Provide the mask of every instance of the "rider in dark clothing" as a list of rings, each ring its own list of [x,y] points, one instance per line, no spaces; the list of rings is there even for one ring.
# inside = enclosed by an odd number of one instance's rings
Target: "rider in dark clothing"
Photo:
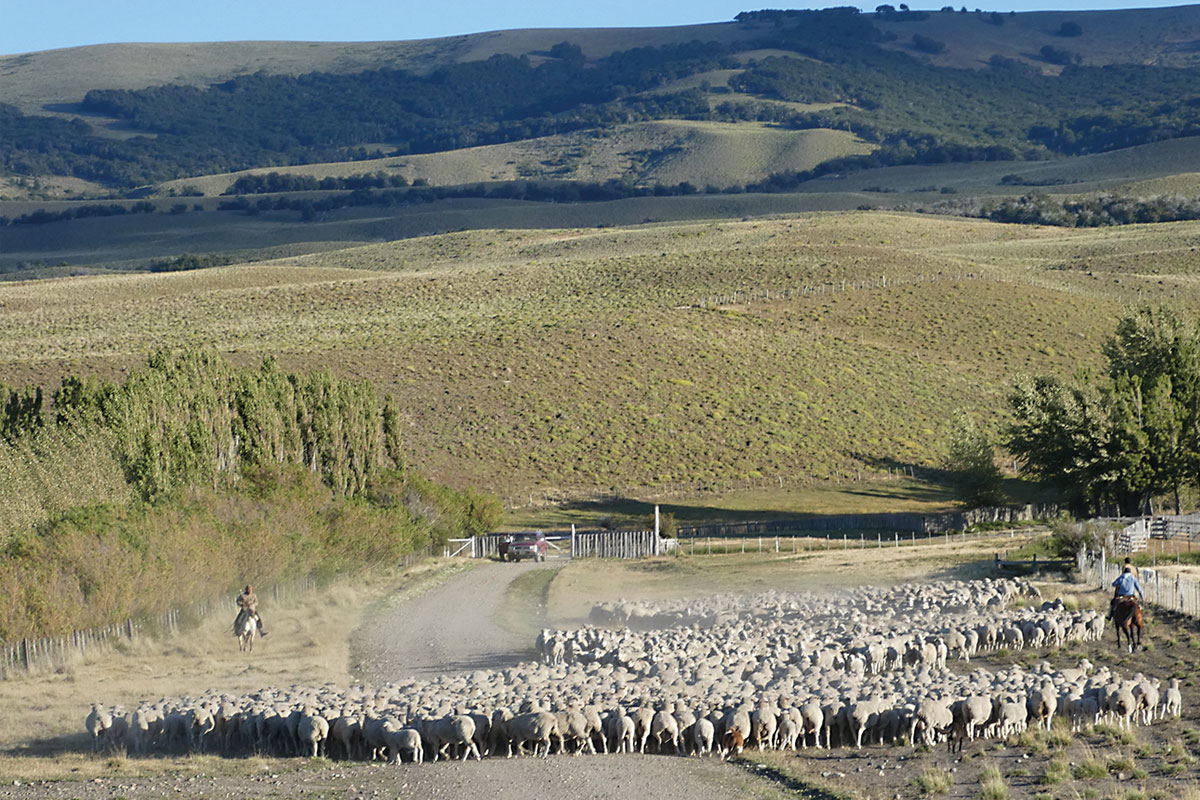
[[[256,620],[259,635],[266,637],[267,633],[263,628],[263,623],[261,617],[257,611],[258,599],[251,585],[247,584],[244,590],[237,598],[236,602],[239,608],[238,618],[235,622],[235,630],[247,614]]]

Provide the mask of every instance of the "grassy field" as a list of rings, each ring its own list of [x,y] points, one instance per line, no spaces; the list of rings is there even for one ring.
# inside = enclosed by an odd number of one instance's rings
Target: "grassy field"
[[[964,408],[996,427],[1012,380],[1022,372],[1070,373],[1099,363],[1099,345],[1129,302],[1194,304],[1198,288],[1192,249],[1200,233],[1197,223],[1087,230],[1043,229],[914,215],[855,213],[734,222],[649,225],[607,230],[474,231],[374,245],[260,264],[187,273],[57,280],[0,287],[0,380],[55,382],[66,370],[117,374],[157,345],[212,347],[248,363],[274,352],[287,368],[327,365],[342,375],[369,377],[401,400],[412,461],[440,480],[496,491],[511,505],[604,495],[637,496],[644,487],[682,493],[777,480],[799,485],[939,462],[953,413]]]
[[[877,202],[902,196],[906,199],[930,203],[941,199],[935,193],[943,189],[958,195],[981,197],[1001,195],[1018,195],[1034,192],[1049,194],[1077,194],[1093,191],[1129,191],[1134,194],[1172,193],[1171,189],[1138,188],[1143,181],[1163,179],[1168,181],[1200,171],[1200,151],[1195,137],[1169,140],[1097,154],[1043,161],[1001,162],[974,162],[950,164],[899,166],[823,177],[804,183],[799,190],[825,193],[838,192],[865,192],[875,195]],[[1014,175],[1022,184],[1004,184],[1002,178]]]
[[[1000,25],[991,24],[987,13],[932,13],[925,21],[914,22],[878,20],[877,27],[898,37],[889,47],[917,54],[911,45],[913,34],[917,33],[947,44],[946,52],[937,55],[918,54],[940,65],[972,69],[983,67],[993,55],[1022,61],[1056,74],[1062,67],[1046,64],[1037,54],[1043,45],[1063,47],[1080,54],[1085,64],[1096,65],[1115,63],[1159,63],[1172,66],[1189,66],[1197,63],[1198,52],[1184,43],[1200,38],[1200,11],[1194,6],[1181,6],[1172,8],[1142,9],[1138,12],[1061,10],[1011,15],[1003,12]],[[1082,29],[1081,36],[1066,38],[1054,34],[1067,21],[1076,22]]]
[[[276,173],[318,177],[343,177],[381,171],[438,186],[524,179],[600,182],[625,179],[642,186],[673,185],[686,180],[701,188],[711,184],[722,188],[759,181],[776,171],[805,171],[828,159],[871,152],[872,147],[848,132],[831,130],[788,131],[756,123],[728,123],[669,120],[633,124],[604,129],[436,153],[368,160],[261,169],[169,181],[158,188],[159,195],[195,189],[207,195],[221,195],[242,175]]]

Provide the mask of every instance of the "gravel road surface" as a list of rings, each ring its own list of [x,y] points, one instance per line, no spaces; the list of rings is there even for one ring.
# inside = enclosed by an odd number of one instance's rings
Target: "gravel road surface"
[[[522,625],[502,624],[495,616],[504,605],[510,585],[514,579],[532,570],[558,567],[568,562],[551,559],[543,563],[528,560],[514,563],[485,561],[418,596],[396,605],[387,605],[371,614],[354,636],[352,648],[356,666],[355,672],[368,682],[379,683],[411,677],[429,678],[448,672],[461,672],[479,669],[500,669],[534,657],[534,640],[545,616],[545,609],[530,609],[528,614],[521,615]]]

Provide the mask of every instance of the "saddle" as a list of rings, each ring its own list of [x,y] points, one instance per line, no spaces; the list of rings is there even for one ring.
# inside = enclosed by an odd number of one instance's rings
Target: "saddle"
[[[243,626],[248,618],[253,619],[257,618],[257,613],[251,612],[247,609],[244,608],[239,610],[234,622],[233,627],[235,635],[240,635]]]
[[[1115,603],[1119,605],[1137,605],[1137,600],[1135,596],[1131,595],[1126,595],[1124,596],[1119,596],[1115,599]]]

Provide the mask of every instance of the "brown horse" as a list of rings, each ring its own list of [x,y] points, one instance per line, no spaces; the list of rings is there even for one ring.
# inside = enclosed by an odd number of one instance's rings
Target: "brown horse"
[[[1136,629],[1136,647],[1141,648],[1141,636],[1143,624],[1143,617],[1142,610],[1133,596],[1116,598],[1113,613],[1113,620],[1116,631],[1118,648],[1121,646],[1121,636],[1124,631],[1128,652],[1132,653],[1135,649],[1133,630]]]

